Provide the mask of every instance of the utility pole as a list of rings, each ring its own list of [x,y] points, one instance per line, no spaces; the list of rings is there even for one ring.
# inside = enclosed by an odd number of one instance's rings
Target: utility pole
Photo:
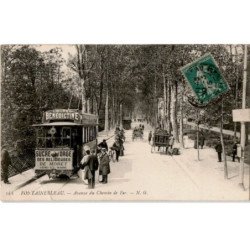
[[[240,140],[241,146],[241,161],[239,174],[240,180],[239,184],[243,186],[244,188],[244,155],[245,151],[246,133],[245,122],[243,121],[241,121],[241,142]],[[244,45],[244,67],[243,76],[242,95],[242,109],[246,109],[246,93],[247,75],[247,45]]]

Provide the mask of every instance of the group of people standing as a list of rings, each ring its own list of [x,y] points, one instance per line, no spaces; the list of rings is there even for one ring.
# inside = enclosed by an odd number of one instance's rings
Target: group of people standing
[[[123,146],[125,139],[124,130],[119,128],[118,126],[115,131],[115,140],[111,148],[110,149],[115,151],[116,152],[115,156],[116,154],[116,160],[118,163],[120,155],[121,156],[124,156],[124,144]]]
[[[80,163],[80,166],[81,170],[85,170],[83,174],[85,175],[83,176],[82,176],[84,180],[88,180],[88,188],[93,189],[95,186],[95,173],[99,168],[99,176],[102,176],[102,180],[98,181],[103,184],[109,183],[108,182],[108,174],[110,174],[110,170],[109,157],[107,153],[106,147],[103,147],[97,155],[95,151],[96,150],[90,150],[88,149],[85,151],[86,153],[82,159]]]
[[[102,139],[104,140],[102,142],[98,144],[97,151],[93,150],[92,151],[89,149],[85,150],[86,153],[81,161],[80,165],[80,169],[85,170],[84,173],[83,179],[88,180],[88,188],[93,189],[95,186],[95,173],[99,168],[99,176],[102,176],[102,180],[98,182],[103,184],[107,184],[108,182],[108,176],[111,172],[110,167],[110,159],[108,153],[109,148],[106,139]],[[115,140],[112,146],[110,149],[115,151],[116,153],[116,159],[117,163],[119,161],[119,157],[124,155],[124,148],[123,144],[125,139],[124,132],[125,131],[118,129],[120,128],[116,128],[115,133]]]
[[[203,132],[202,131],[199,135],[198,140],[196,136],[194,139],[194,148],[196,149],[198,148],[202,150],[205,144],[205,140],[206,140]],[[215,145],[215,150],[217,153],[218,158],[218,162],[222,162],[222,153],[223,151],[220,139],[219,138]],[[238,145],[237,147],[237,142],[235,141],[232,147],[232,152],[231,157],[232,155],[232,161],[234,162],[237,157],[237,151]],[[170,134],[168,140],[169,140],[167,150],[169,150],[171,155],[171,151],[173,147],[175,139],[174,138],[172,134]],[[184,133],[183,138],[183,148],[188,148],[189,143],[189,139],[187,133]],[[151,141],[154,140],[154,132],[153,134],[151,130],[148,135],[148,143],[151,144]],[[156,133],[157,131],[157,129],[160,130],[160,128],[156,128]],[[238,159],[239,161],[239,156]]]
[[[202,131],[201,134],[200,132],[197,140],[197,136],[196,136],[194,144],[194,148],[197,149],[199,147],[200,149],[204,149],[203,148],[205,144],[205,137]]]
[[[235,160],[237,157],[239,162],[240,161],[240,157],[238,155],[238,147],[239,147],[241,151],[241,148],[238,143],[236,139],[233,144],[232,149],[231,155],[232,157],[232,161],[235,162]],[[215,149],[217,153],[218,157],[218,162],[222,162],[222,154],[223,150],[222,146],[221,141],[219,138],[215,146]]]

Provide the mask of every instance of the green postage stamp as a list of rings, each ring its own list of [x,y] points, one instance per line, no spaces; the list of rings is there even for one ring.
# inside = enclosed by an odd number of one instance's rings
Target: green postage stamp
[[[223,94],[229,90],[229,86],[220,71],[215,60],[211,54],[205,54],[204,56],[193,62],[181,68],[181,71],[187,81],[190,85],[197,98],[199,103],[203,104],[207,104],[211,101],[218,98],[222,94]]]

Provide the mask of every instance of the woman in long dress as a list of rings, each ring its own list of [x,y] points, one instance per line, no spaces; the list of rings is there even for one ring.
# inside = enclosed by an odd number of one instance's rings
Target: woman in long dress
[[[189,140],[187,133],[184,133],[183,140],[183,146],[184,148],[188,148]]]

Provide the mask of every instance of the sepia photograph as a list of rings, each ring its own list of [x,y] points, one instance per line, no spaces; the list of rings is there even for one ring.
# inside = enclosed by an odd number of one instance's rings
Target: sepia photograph
[[[7,201],[181,201],[248,201],[250,197],[249,187],[250,141],[250,46],[242,44],[140,44],[134,45],[124,44],[28,45],[10,45],[1,45],[1,199]]]
[[[226,3],[213,0],[202,4],[197,0],[117,1],[113,0],[33,1],[2,0],[1,5],[0,28],[0,131],[1,164],[0,201],[0,243],[3,249],[43,250],[49,248],[64,250],[84,248],[127,250],[131,248],[145,249],[186,249],[199,250],[224,249],[228,250],[245,249],[249,246],[250,156],[249,140],[250,134],[250,58],[249,11],[245,1]]]

